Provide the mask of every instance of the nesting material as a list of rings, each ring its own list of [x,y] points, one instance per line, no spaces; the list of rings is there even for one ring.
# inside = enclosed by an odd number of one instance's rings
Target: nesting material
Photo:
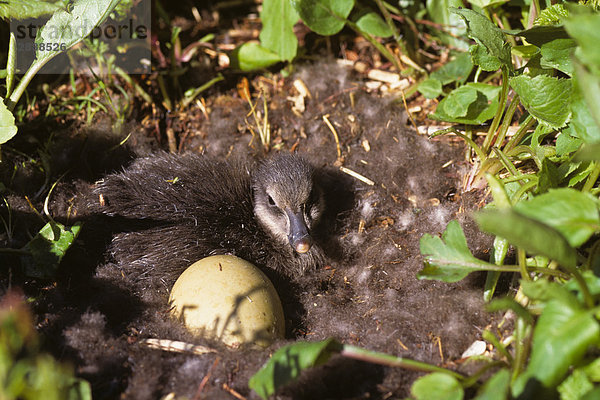
[[[282,305],[275,289],[265,274],[252,264],[240,258],[229,255],[222,255],[208,257],[196,262],[183,272],[174,285],[169,300],[173,307],[172,311],[178,319],[182,320],[188,329],[195,332],[200,332],[207,337],[219,339],[227,345],[236,347],[242,344],[255,344],[265,348],[276,339],[283,338],[285,330]]]

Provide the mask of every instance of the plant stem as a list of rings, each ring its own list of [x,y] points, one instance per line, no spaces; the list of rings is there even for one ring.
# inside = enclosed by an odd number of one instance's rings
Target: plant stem
[[[518,94],[517,96],[516,94],[509,106],[503,119],[502,125],[501,125],[499,134],[496,140],[495,145],[500,148],[501,147],[515,112],[519,103],[520,103]]]
[[[469,145],[476,153],[481,162],[485,161],[486,156],[479,146],[469,137],[459,131],[455,127],[451,127],[443,130],[437,131],[429,136],[432,137],[439,136],[450,132],[454,133],[464,139]]]
[[[7,106],[8,110],[12,112],[17,103],[21,96],[24,92],[27,86],[36,74],[51,58],[47,57],[41,61],[35,60],[27,71],[19,83],[19,84],[11,94],[7,101]]]
[[[529,115],[521,125],[521,126],[514,136],[510,140],[505,147],[504,150],[507,153],[515,147],[519,143],[520,143],[530,127],[536,122],[532,115]]]
[[[356,346],[348,345],[344,345],[340,355],[350,358],[393,367],[399,367],[411,370],[427,372],[441,372],[452,376],[460,380],[466,379],[463,375],[453,371],[422,362],[417,361],[368,350]]]
[[[508,69],[505,65],[502,68],[502,82],[501,91],[499,95],[499,104],[498,109],[491,124],[483,144],[483,151],[487,154],[490,146],[493,141],[494,135],[500,123],[506,104],[507,97],[508,91]]]
[[[526,281],[531,281],[531,278],[527,269],[526,260],[526,255],[525,250],[521,249],[523,248],[519,248],[517,249],[518,261],[518,266],[519,264],[522,279]]]
[[[584,185],[582,189],[583,192],[590,192],[598,178],[600,174],[600,163],[596,162],[593,162],[594,166]]]

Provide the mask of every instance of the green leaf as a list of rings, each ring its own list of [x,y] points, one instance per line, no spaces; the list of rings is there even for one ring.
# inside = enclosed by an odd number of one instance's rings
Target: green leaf
[[[568,17],[569,13],[568,12],[563,4],[554,4],[541,11],[539,15],[534,22],[535,25],[557,25],[561,24],[564,18]]]
[[[489,270],[493,265],[475,258],[471,253],[469,249],[462,229],[459,223],[454,219],[447,226],[441,238],[429,234],[425,234],[421,237],[420,244],[420,249],[421,253],[424,258],[424,268],[416,275],[420,279],[434,279],[446,282],[456,282],[465,278],[469,273],[477,271]]]
[[[501,30],[492,22],[484,16],[472,10],[453,8],[450,11],[462,17],[467,25],[467,35],[476,41],[476,43],[484,48],[487,55],[496,59],[500,64],[512,69],[510,44],[506,42],[505,37]]]
[[[584,243],[596,232],[600,231],[600,218],[597,201],[591,194],[568,188],[551,190],[547,193],[537,196],[527,201],[522,201],[514,206],[514,210],[521,214],[550,226],[562,234],[572,247],[578,247]]]
[[[540,63],[541,67],[549,69],[554,68],[570,76],[573,74],[574,69],[572,61],[572,54],[574,53],[576,46],[576,42],[572,39],[556,39],[554,40],[543,44],[540,49],[541,57]]]
[[[336,34],[343,28],[350,13],[354,5],[354,0],[291,0],[293,6],[296,10],[305,24],[313,31],[321,35],[327,36]]]
[[[380,16],[380,15],[372,11],[370,11],[360,16],[356,22],[357,26],[363,31],[367,33],[376,37],[386,38],[392,36],[393,32],[390,28]]]
[[[586,143],[600,143],[600,126],[599,122],[600,118],[594,118],[588,105],[588,100],[591,102],[595,101],[595,94],[585,93],[588,89],[584,88],[587,83],[589,89],[594,90],[600,90],[600,84],[594,76],[587,76],[585,71],[579,71],[576,78],[574,79],[575,87],[573,92],[570,106],[572,114],[570,125],[572,127],[574,136],[576,136]],[[600,112],[599,106],[597,112]],[[579,80],[583,77],[583,81]]]
[[[556,230],[550,226],[521,214],[513,210],[488,210],[475,213],[474,218],[479,226],[483,231],[503,237],[511,243],[522,248],[531,253],[544,255],[558,262],[567,267],[575,267],[577,259],[575,249],[569,245],[569,242]]]
[[[468,0],[469,3],[475,6],[480,8],[484,8],[492,6],[500,5],[508,2],[510,0]]]
[[[597,345],[600,338],[600,327],[598,323],[589,312],[573,307],[569,304],[556,299],[548,301],[534,329],[530,361],[525,372],[518,377],[513,386],[513,394],[516,398],[522,393],[528,381],[533,378],[540,382],[544,388],[554,388],[562,381],[571,367],[578,364],[583,358],[588,347],[592,345]]]
[[[587,160],[592,161],[600,161],[600,143],[595,143],[597,144],[592,144],[583,146],[581,150],[576,154],[575,159],[579,161],[583,161]]]
[[[572,15],[564,21],[565,28],[569,35],[576,40],[579,45],[577,56],[582,62],[596,72],[600,72],[600,49],[598,45],[600,42],[600,31],[597,26],[600,26],[600,14],[587,12],[585,14]]]
[[[583,142],[580,138],[574,137],[567,133],[563,129],[563,132],[557,137],[556,142],[556,152],[557,156],[567,155],[579,149]]]
[[[566,306],[575,309],[581,309],[581,303],[572,290],[572,280],[565,285],[559,284],[555,282],[551,282],[546,280],[538,280],[536,281],[521,281],[521,287],[524,294],[531,300],[538,303],[543,307],[551,300],[555,300],[559,301]],[[579,289],[578,283],[574,282],[575,286]]]
[[[543,75],[538,75],[532,78],[526,75],[522,75],[510,78],[509,82],[511,86],[520,97],[522,103],[527,110],[540,122],[556,129],[564,127],[570,116],[570,99],[572,87],[571,80],[565,79],[560,79]]]
[[[444,373],[437,372],[422,377],[416,380],[411,387],[411,394],[418,400],[462,400],[464,396],[464,391],[456,378]]]
[[[52,222],[48,222],[36,235],[32,240],[22,248],[29,252],[30,256],[24,257],[22,261],[25,268],[25,275],[38,278],[50,278],[54,276],[59,264],[66,252],[76,239],[81,229],[81,224],[78,223],[70,227],[66,227],[60,223]]]
[[[576,59],[574,63],[575,71],[575,82],[581,94],[584,99],[594,123],[593,125],[594,129],[585,131],[588,133],[587,140],[592,140],[592,142],[598,142],[597,130],[600,125],[600,76],[591,73],[579,62]],[[587,137],[580,137],[585,141]]]
[[[501,68],[502,64],[497,58],[489,54],[489,52],[483,46],[476,44],[477,45],[472,45],[469,49],[473,64],[478,65],[482,70],[487,71],[495,71]]]
[[[7,19],[16,19],[18,20],[30,18],[36,18],[44,15],[48,15],[62,9],[62,2],[58,1],[53,3],[48,1],[34,0],[22,1],[24,0],[4,0],[0,2],[0,18]]]
[[[36,58],[29,70],[38,70],[51,59],[58,54],[78,43],[91,33],[94,28],[105,20],[116,6],[119,4],[120,0],[78,0],[73,5],[69,11],[61,10],[56,11],[43,27],[38,30],[35,42],[37,44],[44,43],[44,46],[38,46],[36,53]],[[49,47],[48,44],[54,44]]]
[[[469,83],[454,90],[445,97],[438,105],[435,113],[430,115],[430,118],[443,121],[476,125],[482,124],[493,117],[498,107],[499,102],[498,97],[501,87],[479,83]]]
[[[430,77],[430,78],[424,80],[418,85],[417,89],[425,98],[432,99],[436,98],[443,93],[442,87],[442,83],[438,80]]]
[[[594,385],[589,380],[586,374],[581,369],[576,369],[557,387],[561,400],[579,400],[588,392],[594,388]]]
[[[232,67],[237,68],[243,71],[252,71],[268,67],[282,61],[277,54],[263,47],[259,44],[254,42],[247,42],[238,47],[232,54],[232,61],[233,59]]]
[[[465,82],[473,69],[473,65],[469,53],[464,52],[456,55],[454,59],[432,73],[430,78],[440,81],[442,85],[445,85],[454,82]]]
[[[507,33],[512,34],[510,35],[524,37],[527,42],[541,48],[545,44],[560,39],[570,39],[570,37],[563,26],[536,26],[526,30],[511,31]]]
[[[265,0],[260,15],[263,26],[259,37],[262,46],[278,55],[280,60],[291,61],[297,54],[298,41],[293,29],[294,25],[299,19],[299,15],[288,0]]]
[[[453,8],[464,6],[462,0],[426,0],[426,7],[429,18],[433,21],[446,27],[438,33],[443,43],[448,44],[459,49],[466,50],[470,46],[464,41],[459,38],[463,37],[466,31],[466,26],[462,18],[450,11]]]
[[[333,355],[341,351],[342,345],[334,339],[329,339],[319,342],[300,342],[285,346],[277,350],[264,366],[255,374],[249,379],[249,387],[265,400],[274,393],[277,389],[297,378],[303,370],[323,364]]]
[[[476,397],[472,400],[503,400],[507,399],[508,393],[510,386],[510,372],[506,369],[502,369],[493,376],[487,380],[478,392]]]
[[[0,145],[6,142],[16,135],[17,131],[17,128],[15,124],[15,119],[12,113],[8,109],[4,103],[4,101],[0,96]]]

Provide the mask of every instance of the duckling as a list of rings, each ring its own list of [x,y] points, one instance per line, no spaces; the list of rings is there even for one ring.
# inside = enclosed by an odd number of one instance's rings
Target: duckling
[[[145,289],[158,283],[168,289],[180,273],[192,263],[206,256],[218,254],[232,254],[289,277],[300,276],[324,262],[325,255],[322,246],[326,229],[322,226],[326,207],[324,187],[315,168],[299,155],[279,154],[259,164],[257,168],[242,162],[217,161],[198,154],[175,155],[161,153],[138,159],[122,172],[108,175],[93,188],[91,198],[87,205],[88,211],[110,217],[109,223],[118,222],[123,231],[115,235],[109,248],[109,253],[123,272],[140,282],[146,282]]]

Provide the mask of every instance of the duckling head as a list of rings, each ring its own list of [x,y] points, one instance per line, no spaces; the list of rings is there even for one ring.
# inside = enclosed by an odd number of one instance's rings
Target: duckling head
[[[303,254],[309,252],[313,244],[312,232],[318,223],[324,211],[324,198],[321,187],[315,184],[313,167],[305,160],[299,156],[288,154],[281,154],[270,159],[260,165],[253,177],[254,205],[254,212],[261,225],[270,233],[273,238],[283,244],[288,245],[298,254]]]

